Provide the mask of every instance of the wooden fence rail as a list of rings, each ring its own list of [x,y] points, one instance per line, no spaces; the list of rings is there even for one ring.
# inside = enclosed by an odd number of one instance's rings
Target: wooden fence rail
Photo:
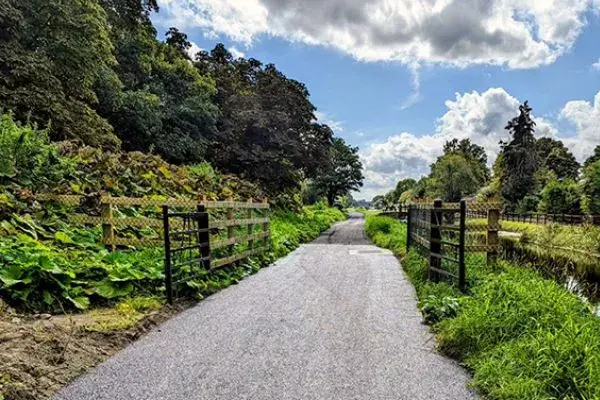
[[[128,247],[164,246],[165,242],[164,207],[195,212],[200,206],[210,215],[208,226],[210,233],[210,248],[214,250],[210,265],[212,269],[231,264],[249,256],[261,253],[267,249],[270,233],[269,204],[267,199],[260,201],[249,199],[245,201],[212,201],[201,198],[195,201],[188,199],[159,199],[101,196],[95,199],[77,195],[40,195],[35,198],[43,202],[55,202],[66,206],[84,208],[80,207],[87,202],[95,202],[95,206],[101,210],[98,216],[80,212],[69,212],[66,219],[74,225],[90,225],[102,227],[101,242],[113,251],[118,247]],[[169,223],[170,229],[183,229],[185,224],[181,219],[173,218]],[[240,253],[235,253],[235,246],[246,243],[246,250]],[[123,210],[136,209],[138,216],[128,216]],[[138,230],[148,228],[146,234],[132,233],[132,228]],[[221,233],[226,230],[226,237]]]

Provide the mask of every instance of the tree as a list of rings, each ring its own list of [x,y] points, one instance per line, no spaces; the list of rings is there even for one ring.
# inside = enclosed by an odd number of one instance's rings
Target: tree
[[[509,209],[514,209],[519,201],[528,195],[536,192],[535,181],[535,175],[537,168],[537,162],[534,133],[535,123],[531,118],[530,114],[532,110],[526,100],[525,103],[519,106],[519,115],[508,122],[505,128],[509,131],[512,137],[511,141],[507,143],[501,142],[501,149],[503,160],[503,172],[501,190],[501,195],[505,202],[505,206]]]
[[[176,27],[171,27],[166,34],[166,44],[175,49],[181,56],[185,58],[189,58],[188,51],[192,46],[188,38],[187,34],[180,32]]]
[[[329,159],[326,165],[315,179],[315,185],[327,199],[329,205],[333,205],[337,197],[349,194],[352,190],[358,190],[363,184],[362,166],[358,154],[358,148],[354,148],[347,145],[343,139],[339,138],[335,138],[329,152]]]
[[[371,206],[375,209],[381,210],[385,208],[385,200],[383,195],[376,195],[371,201]]]
[[[585,160],[584,164],[584,168],[586,168],[591,164],[595,163],[595,162],[600,160],[600,145],[596,146],[592,155]]]
[[[327,126],[316,123],[314,113],[316,109],[309,99],[309,94],[304,84],[288,78],[273,65],[263,66],[258,60],[234,59],[222,44],[218,44],[211,52],[199,52],[196,58],[195,66],[200,73],[209,75],[216,81],[218,92],[215,98],[221,111],[217,124],[217,131],[210,137],[207,158],[222,171],[237,174],[251,180],[260,182],[271,193],[277,193],[289,188],[297,188],[305,178],[314,178],[328,158],[334,132]]]
[[[547,184],[541,192],[541,200],[539,204],[539,210],[544,213],[555,214],[581,214],[581,195],[579,187],[577,183],[569,178],[563,181],[554,180]]]
[[[455,154],[463,156],[472,166],[474,168],[479,170],[478,175],[482,176],[486,183],[489,179],[489,170],[487,166],[487,156],[483,147],[472,143],[469,138],[460,140],[455,138],[445,143],[444,148],[444,154]]]
[[[536,155],[538,163],[538,169],[552,171],[559,180],[570,178],[571,179],[577,179],[579,173],[580,165],[576,160],[575,156],[565,147],[562,141],[557,140],[550,138],[540,138],[535,142],[536,150]]]
[[[5,109],[12,110],[16,118],[22,121],[28,120],[42,126],[49,126],[51,139],[78,139],[92,145],[114,147],[118,142],[109,123],[97,114],[95,107],[99,101],[93,87],[101,77],[112,74],[112,67],[116,65],[109,33],[110,29],[105,11],[94,0],[64,1],[33,0],[29,1],[1,0],[0,5],[0,48],[0,102]]]
[[[583,206],[585,211],[590,214],[596,215],[600,214],[600,160],[588,164],[584,169],[582,190],[583,194]]]
[[[472,168],[472,163],[463,156],[456,154],[448,154],[439,158],[431,167],[430,179],[434,195],[445,201],[454,202],[460,201],[465,196],[474,194],[479,189],[484,178],[479,170]]]
[[[414,188],[418,184],[415,180],[411,178],[407,178],[399,181],[396,186],[394,192],[395,204],[402,203],[401,196],[406,192]]]

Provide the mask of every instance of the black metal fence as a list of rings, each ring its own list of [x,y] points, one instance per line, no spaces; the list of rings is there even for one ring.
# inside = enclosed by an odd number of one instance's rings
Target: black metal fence
[[[407,228],[408,232],[407,239],[407,248],[416,246],[423,256],[429,259],[428,277],[432,281],[449,280],[456,281],[461,290],[466,289],[465,248],[466,216],[466,202],[462,201],[458,207],[449,204],[445,206],[440,199],[430,205],[420,204],[410,205],[408,209]]]
[[[205,274],[210,270],[210,247],[209,216],[203,205],[198,205],[196,212],[181,213],[177,212],[169,212],[168,206],[163,206],[164,241],[165,255],[165,281],[167,300],[172,305],[174,296],[180,291],[181,284],[188,282]],[[173,225],[178,226],[176,230],[172,229]],[[174,220],[178,222],[173,224]]]
[[[500,221],[508,221],[521,222],[533,224],[553,224],[576,225],[583,225],[587,224],[600,225],[600,215],[551,214],[537,213],[526,213],[522,214],[518,213],[500,212]],[[488,216],[482,211],[468,211],[468,217],[473,218],[479,218]]]
[[[476,204],[463,201],[459,203],[443,203],[440,199],[430,203],[417,203],[409,205],[407,223],[407,249],[416,248],[429,262],[428,271],[429,279],[434,281],[447,280],[458,283],[460,290],[466,290],[466,257],[469,252],[472,260],[484,260],[489,265],[495,265],[500,247],[498,234],[500,227],[498,222],[499,214],[499,204],[493,203]],[[474,213],[486,218],[486,222],[480,222],[466,219]],[[473,253],[479,253],[482,257],[477,256]]]

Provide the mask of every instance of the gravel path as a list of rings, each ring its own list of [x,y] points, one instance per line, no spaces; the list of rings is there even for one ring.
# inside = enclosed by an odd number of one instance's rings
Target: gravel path
[[[312,244],[305,245],[257,274],[212,296],[167,322],[59,392],[55,398],[63,400],[171,399],[175,400],[216,399],[297,400],[320,399],[326,400],[449,399],[476,399],[475,395],[466,388],[467,375],[458,365],[436,353],[434,341],[417,310],[414,291],[403,275],[395,256],[370,244],[364,233],[363,219],[356,215],[324,234]]]

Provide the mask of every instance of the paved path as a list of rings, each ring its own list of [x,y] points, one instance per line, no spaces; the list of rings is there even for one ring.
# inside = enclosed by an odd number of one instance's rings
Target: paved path
[[[462,368],[434,351],[434,342],[416,307],[414,290],[404,277],[394,256],[370,244],[364,233],[362,218],[355,216],[325,233],[312,244],[304,245],[270,267],[212,296],[167,322],[58,393],[55,399],[66,400],[172,399],[176,400],[215,399],[298,400],[321,399],[325,400],[470,399],[477,398],[465,387],[468,378]]]

